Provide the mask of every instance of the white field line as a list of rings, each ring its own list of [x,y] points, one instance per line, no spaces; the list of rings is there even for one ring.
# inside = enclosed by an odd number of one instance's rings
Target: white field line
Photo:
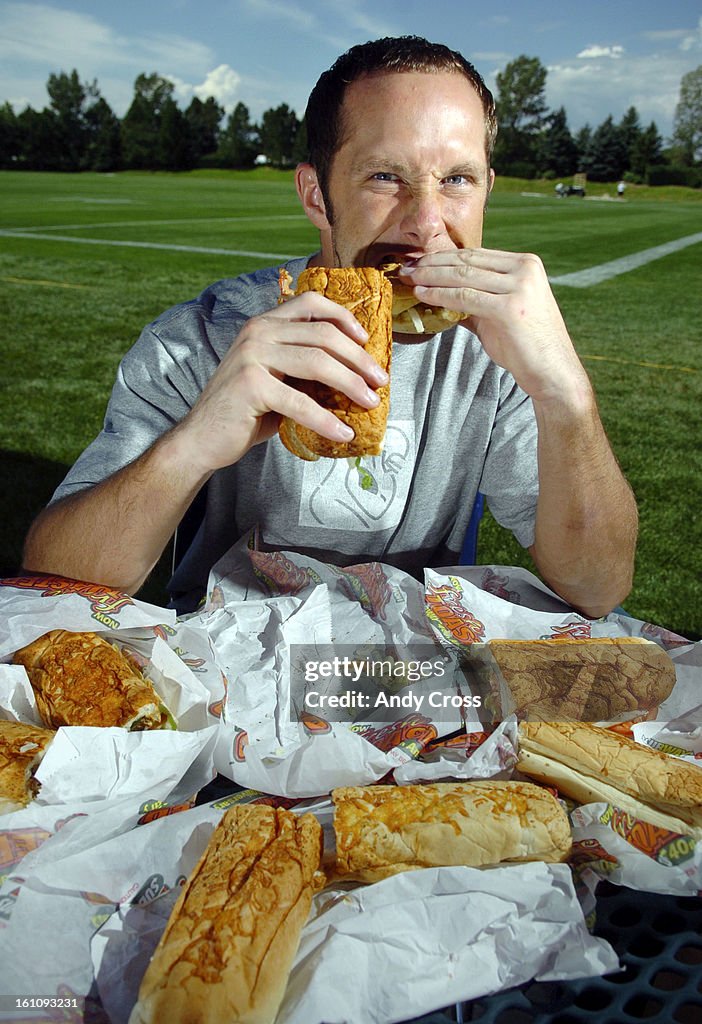
[[[266,221],[301,220],[307,220],[305,213],[296,214],[264,215],[247,215],[228,217],[219,216],[148,220],[126,220],[70,224],[47,225],[43,226],[43,231],[68,230],[89,230],[98,228],[155,226],[208,223],[237,223]],[[33,233],[36,229],[36,225],[26,227],[16,227],[11,230],[26,233]]]
[[[275,261],[290,259],[294,257],[289,254],[273,253],[244,250],[192,246],[179,244],[154,243],[139,241],[111,240],[92,238],[0,229],[0,237],[9,237],[40,240],[57,241],[80,244],[149,249],[205,254],[236,256],[274,260]]]
[[[578,271],[549,278],[552,284],[580,288],[590,287],[692,245],[702,241],[702,231],[611,261]],[[80,244],[149,249],[218,255],[226,255],[275,260],[275,261],[293,258],[291,254],[272,253],[246,250],[191,246],[180,244],[93,238],[42,233],[29,229],[0,229],[0,236],[64,242]],[[145,223],[161,224],[185,222],[175,221],[133,222],[131,226],[141,226]],[[100,226],[114,226],[110,223],[103,225],[76,225],[76,229]],[[286,219],[297,218],[302,215],[285,215]],[[233,221],[243,220],[243,218],[226,218]],[[212,218],[221,222],[225,218]],[[204,220],[209,218],[198,218],[192,220]],[[63,226],[64,231],[71,226]]]
[[[693,235],[687,236],[601,264],[579,271],[549,278],[552,285],[563,285],[579,288],[586,288],[627,272],[694,244],[702,242],[702,231]]]

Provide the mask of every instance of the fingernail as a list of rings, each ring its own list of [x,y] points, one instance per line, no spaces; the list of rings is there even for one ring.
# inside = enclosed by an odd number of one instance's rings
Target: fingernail
[[[355,436],[355,433],[351,427],[346,424],[339,422],[338,428],[338,435],[341,440],[348,441],[352,440]]]
[[[374,406],[378,405],[380,401],[380,397],[376,392],[369,388],[366,388],[366,396],[367,402]]]
[[[409,259],[400,266],[398,270],[398,274],[407,274],[411,273],[413,269],[417,266],[417,259]]]
[[[376,365],[371,369],[370,374],[373,380],[378,382],[378,384],[383,385],[387,383],[389,379],[388,373],[381,367]]]

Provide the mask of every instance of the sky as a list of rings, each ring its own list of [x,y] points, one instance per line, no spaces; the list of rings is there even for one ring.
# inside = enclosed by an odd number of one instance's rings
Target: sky
[[[45,85],[50,74],[76,69],[83,83],[97,80],[99,91],[120,118],[131,102],[135,77],[153,71],[173,80],[180,104],[212,95],[229,112],[239,101],[246,104],[255,122],[265,110],[285,102],[302,117],[310,88],[338,55],[356,43],[387,35],[417,34],[459,50],[474,63],[494,92],[496,75],[521,54],[538,58],[548,71],[545,94],[549,109],[565,108],[571,132],[588,124],[594,129],[611,114],[616,122],[634,105],[644,128],[654,120],[664,140],[671,135],[682,75],[702,65],[702,0],[622,0],[618,2],[550,0],[406,0],[396,3],[373,0],[106,0],[58,0],[51,2],[0,0],[0,103],[9,101],[18,112],[28,105],[39,111],[49,103]]]

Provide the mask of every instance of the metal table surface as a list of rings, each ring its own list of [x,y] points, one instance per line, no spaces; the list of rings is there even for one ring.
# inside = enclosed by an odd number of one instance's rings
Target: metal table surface
[[[650,1024],[700,1024],[702,1020],[702,897],[682,897],[645,893],[603,882],[597,887],[597,914],[594,932],[611,944],[619,956],[623,970],[615,974],[566,982],[533,982],[417,1019],[416,1024],[451,1024],[479,1021],[483,1024],[628,1024],[645,1020]]]

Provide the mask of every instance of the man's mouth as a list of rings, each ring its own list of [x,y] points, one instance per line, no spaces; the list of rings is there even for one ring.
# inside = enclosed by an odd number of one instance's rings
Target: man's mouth
[[[390,247],[378,245],[372,245],[366,250],[365,257],[366,265],[379,268],[387,264],[396,264],[401,265],[420,258],[424,253],[408,246],[406,247],[396,246]]]

